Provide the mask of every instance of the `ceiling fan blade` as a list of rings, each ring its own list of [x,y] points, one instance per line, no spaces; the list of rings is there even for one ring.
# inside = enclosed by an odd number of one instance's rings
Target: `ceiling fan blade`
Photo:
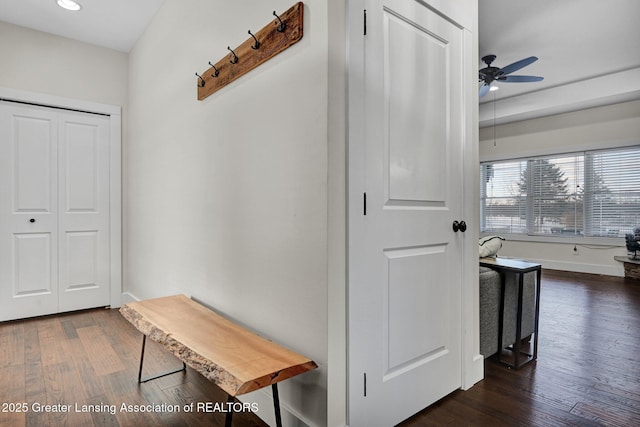
[[[518,70],[538,60],[538,58],[534,56],[526,58],[501,68],[500,73],[502,75],[509,74]]]
[[[517,75],[513,76],[503,76],[496,79],[502,82],[535,82],[542,81],[544,77],[534,76]]]
[[[490,86],[485,84],[482,84],[481,88],[480,86],[479,97],[482,97],[488,93],[490,89]]]

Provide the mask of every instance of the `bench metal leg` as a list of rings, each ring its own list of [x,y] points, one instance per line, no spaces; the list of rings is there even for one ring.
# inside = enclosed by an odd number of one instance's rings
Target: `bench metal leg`
[[[273,383],[275,384],[272,384],[272,390],[274,406],[275,413],[276,425],[278,427],[282,427],[281,412],[280,413],[279,397],[277,385],[277,383]]]
[[[228,396],[227,403],[228,403],[227,407],[227,411],[225,421],[225,427],[231,427],[232,425],[232,419],[233,413],[232,404],[233,404],[235,400],[233,396],[229,395]]]
[[[143,380],[142,375],[144,359],[146,339],[146,335],[143,334],[142,348],[141,353],[139,370],[138,377],[138,383],[144,383],[152,380],[179,372],[186,371],[186,363],[182,361],[183,367],[180,369],[176,370],[158,375]]]
[[[278,391],[277,384],[272,384],[272,390],[273,398],[275,413],[276,427],[282,427],[281,412],[280,413],[279,396]],[[225,421],[225,427],[232,427],[232,417],[233,415],[232,404],[235,400],[233,396],[228,395],[227,406],[228,412],[227,410]]]

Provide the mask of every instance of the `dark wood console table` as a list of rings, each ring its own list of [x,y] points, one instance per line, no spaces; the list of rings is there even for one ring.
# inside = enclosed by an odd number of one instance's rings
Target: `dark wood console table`
[[[480,258],[480,265],[491,268],[501,273],[509,272],[515,273],[518,279],[517,309],[516,320],[516,338],[513,347],[513,364],[502,360],[504,320],[505,290],[505,280],[501,280],[501,293],[499,319],[498,346],[497,358],[502,363],[517,369],[532,361],[537,359],[538,343],[539,309],[541,282],[541,265],[536,263],[521,260],[504,258]],[[535,322],[534,326],[533,349],[532,354],[527,354],[521,353],[523,300],[524,275],[529,272],[536,272]],[[527,356],[521,361],[522,355]]]

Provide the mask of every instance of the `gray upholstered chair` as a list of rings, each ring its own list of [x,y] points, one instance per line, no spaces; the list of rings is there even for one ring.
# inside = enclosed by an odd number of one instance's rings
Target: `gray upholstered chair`
[[[480,318],[480,353],[486,358],[496,353],[498,344],[500,292],[500,283],[501,279],[499,273],[487,267],[480,266],[479,282]]]
[[[480,266],[480,288],[479,292],[480,304],[480,353],[486,358],[496,353],[498,344],[500,293],[501,280],[505,280],[505,304],[504,315],[503,346],[507,347],[515,342],[517,303],[517,283],[515,274],[508,274],[502,275],[496,271],[489,268]],[[526,338],[534,332],[535,324],[535,272],[531,272],[524,275],[522,330],[521,337]]]

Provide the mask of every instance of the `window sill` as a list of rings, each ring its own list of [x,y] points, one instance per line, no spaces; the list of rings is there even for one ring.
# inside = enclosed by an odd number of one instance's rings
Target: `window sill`
[[[562,236],[542,236],[534,235],[512,234],[498,233],[485,232],[480,233],[480,237],[495,235],[498,235],[502,237],[507,241],[536,242],[538,243],[559,244],[586,245],[597,246],[608,246],[625,247],[625,242],[624,238],[620,237],[615,238],[611,237],[588,237],[576,236],[572,237]]]

